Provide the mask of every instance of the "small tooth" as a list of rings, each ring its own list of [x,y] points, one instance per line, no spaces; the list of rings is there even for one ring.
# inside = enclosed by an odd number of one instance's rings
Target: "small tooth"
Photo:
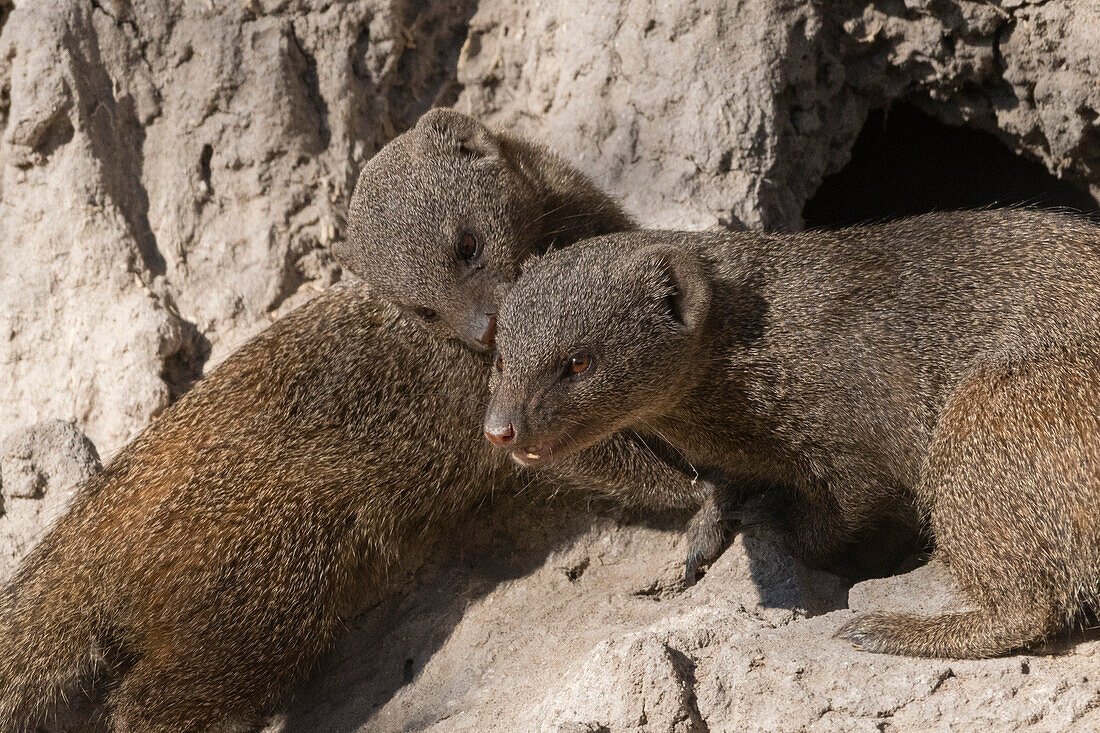
[[[536,460],[540,458],[539,454],[532,453],[528,453],[526,454],[527,458]]]

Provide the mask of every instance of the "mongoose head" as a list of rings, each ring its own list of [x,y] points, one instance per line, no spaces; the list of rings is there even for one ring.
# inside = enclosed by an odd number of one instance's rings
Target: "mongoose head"
[[[469,116],[447,109],[435,109],[422,116],[414,128],[393,140],[368,162],[361,172],[349,211],[347,241],[334,249],[339,260],[368,283],[376,295],[396,305],[420,323],[445,338],[456,337],[478,351],[491,351],[496,325],[497,305],[519,274],[521,262],[533,253],[541,211],[536,191],[506,153],[502,138]]]
[[[645,429],[648,419],[667,413],[691,386],[710,302],[710,285],[699,258],[689,251],[660,241],[660,233],[634,233],[601,237],[532,261],[502,304],[490,398],[484,424],[487,439],[508,451],[522,465],[547,464],[624,428]]]

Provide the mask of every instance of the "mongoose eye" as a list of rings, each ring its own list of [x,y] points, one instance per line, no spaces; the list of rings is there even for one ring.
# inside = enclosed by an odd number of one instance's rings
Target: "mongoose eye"
[[[566,375],[572,378],[578,377],[590,371],[594,361],[590,354],[581,353],[573,356],[567,361],[566,370]]]
[[[413,310],[417,316],[427,322],[435,321],[438,317],[438,313],[434,310],[426,307],[417,307]]]
[[[463,232],[457,245],[457,254],[460,259],[467,263],[472,262],[480,253],[480,244],[477,238],[471,232]]]
[[[503,370],[503,361],[502,356],[498,353],[496,357],[495,366],[498,372]]]

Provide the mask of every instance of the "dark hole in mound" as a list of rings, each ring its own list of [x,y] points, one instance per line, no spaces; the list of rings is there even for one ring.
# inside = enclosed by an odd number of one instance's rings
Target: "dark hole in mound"
[[[183,342],[179,350],[165,358],[161,376],[168,386],[170,399],[173,402],[187,392],[202,375],[203,369],[211,351],[211,345],[208,339],[200,332],[195,324],[185,321],[180,321],[183,332]]]
[[[1015,154],[990,133],[943,124],[908,103],[897,102],[888,109],[871,112],[854,145],[850,162],[840,172],[826,177],[814,197],[805,206],[803,213],[806,228],[829,228],[931,212],[1025,204],[1045,208],[1067,208],[1087,213],[1100,220],[1100,207],[1085,191],[1050,174],[1043,166]]]
[[[213,151],[212,145],[207,144],[202,147],[200,158],[200,174],[202,179],[206,184],[208,193],[213,193],[211,174],[211,166]]]

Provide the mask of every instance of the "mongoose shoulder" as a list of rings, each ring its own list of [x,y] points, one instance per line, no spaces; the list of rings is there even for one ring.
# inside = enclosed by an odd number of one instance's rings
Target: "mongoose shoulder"
[[[773,517],[759,501],[745,507],[744,524],[778,539],[812,562],[833,558],[875,517],[908,505],[927,516],[937,550],[978,607],[974,611],[933,617],[882,614],[857,618],[840,634],[864,649],[918,655],[978,657],[1003,653],[1047,638],[1096,597],[1100,563],[1100,228],[1070,216],[1021,210],[925,215],[877,226],[789,235],[636,232],[603,237],[543,257],[528,267],[501,307],[499,355],[485,429],[510,433],[512,452],[527,464],[561,456],[627,426],[659,433],[694,461],[793,488],[796,499]]]
[[[81,490],[73,506],[28,557],[0,594],[0,731],[31,728],[72,677],[93,666],[92,649],[100,649],[116,681],[106,701],[112,729],[123,731],[204,731],[247,728],[274,708],[325,648],[359,595],[385,589],[387,572],[414,544],[438,534],[442,523],[518,476],[516,467],[487,448],[480,431],[490,369],[487,358],[454,341],[442,341],[411,323],[364,287],[339,286],[317,297],[240,348],[151,424]],[[695,506],[704,489],[639,444],[616,436],[545,479],[554,484],[607,493],[642,505]],[[477,180],[455,181],[472,200],[481,200]],[[548,230],[566,226],[550,212],[540,222]],[[587,213],[600,220],[606,213],[597,206]]]

